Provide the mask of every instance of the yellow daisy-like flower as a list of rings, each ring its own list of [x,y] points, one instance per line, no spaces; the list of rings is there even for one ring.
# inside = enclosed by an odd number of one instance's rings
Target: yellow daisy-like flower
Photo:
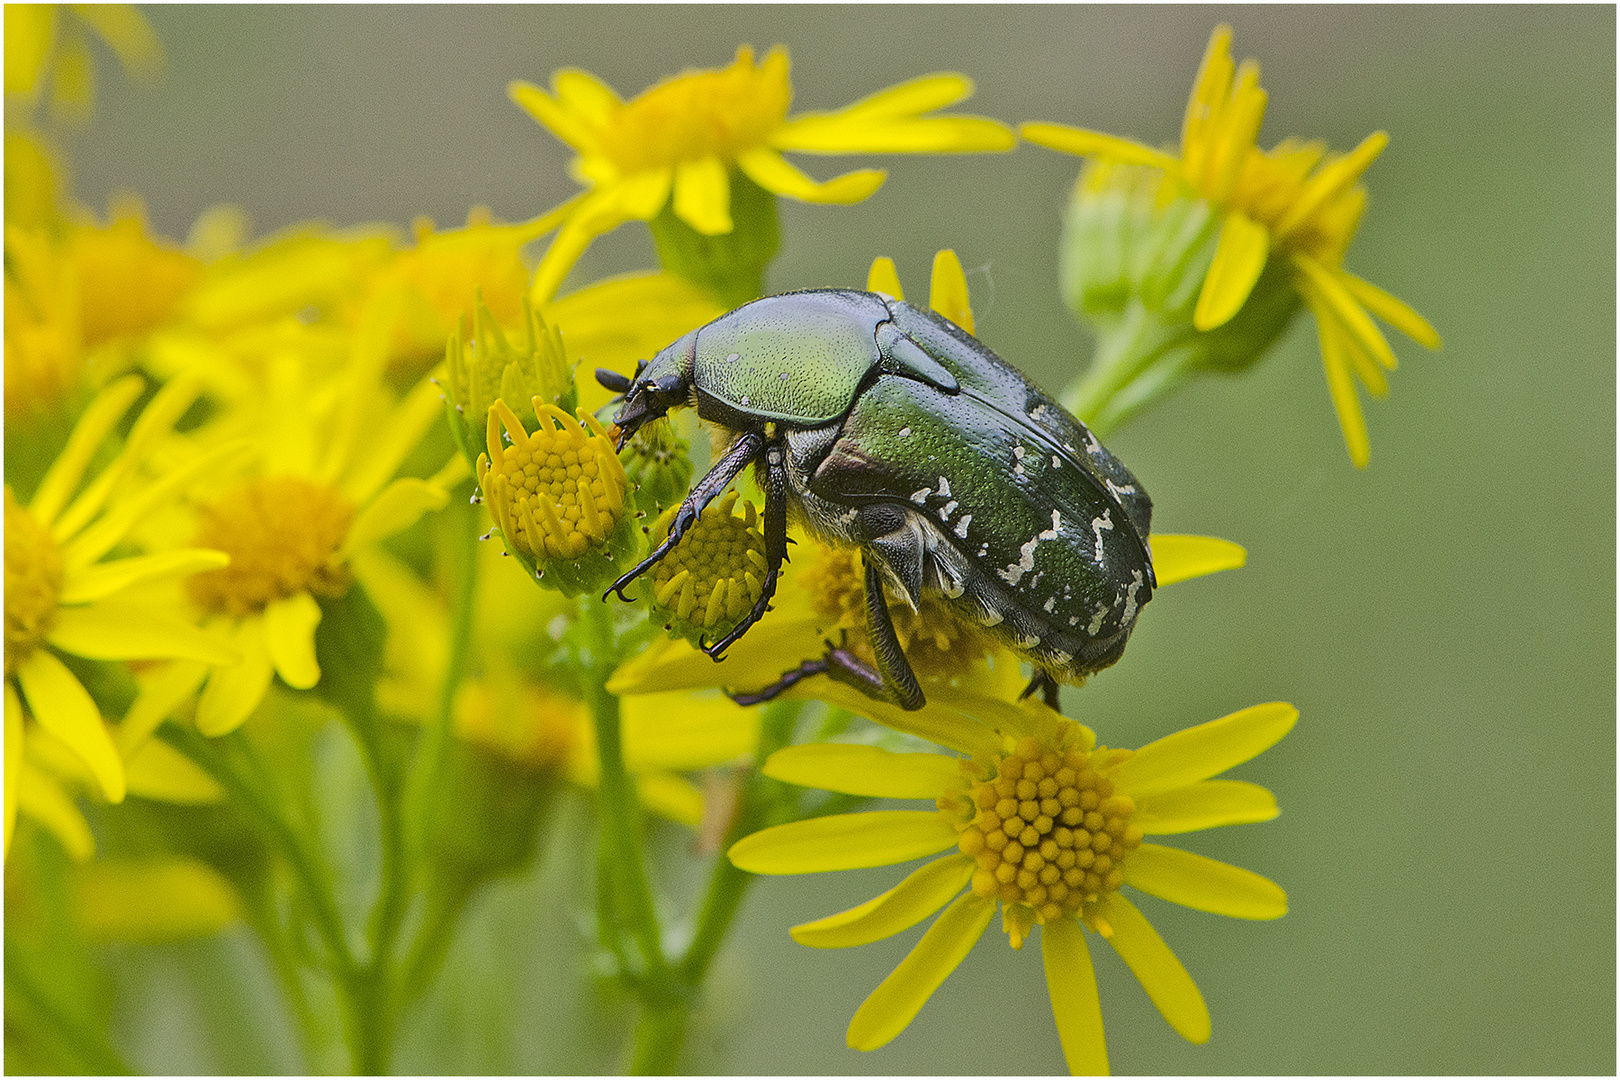
[[[322,617],[321,600],[343,596],[354,581],[349,561],[357,552],[404,529],[446,502],[450,486],[467,475],[466,463],[456,454],[433,478],[395,477],[402,463],[443,412],[438,387],[425,378],[398,401],[380,382],[394,312],[379,309],[368,314],[353,341],[349,369],[336,378],[321,377],[306,358],[289,353],[274,358],[267,372],[268,393],[254,408],[240,403],[198,434],[201,445],[228,433],[247,438],[254,456],[247,472],[216,478],[196,496],[197,508],[191,522],[164,521],[166,529],[190,528],[198,542],[230,554],[230,566],[192,577],[186,584],[191,599],[242,654],[238,663],[209,672],[195,665],[179,664],[149,686],[132,711],[152,727],[208,680],[197,703],[195,725],[206,735],[221,735],[238,727],[261,702],[274,675],[295,689],[311,689],[321,678],[313,637]]]
[[[201,545],[107,559],[140,521],[178,499],[183,487],[225,460],[237,449],[227,445],[150,479],[142,475],[155,445],[197,396],[196,381],[171,383],[156,394],[135,422],[121,449],[88,484],[85,472],[145,386],[139,377],[127,376],[111,383],[89,405],[26,507],[5,487],[5,765],[5,834],[8,845],[18,808],[54,829],[73,852],[87,856],[89,832],[52,777],[54,771],[31,754],[34,733],[43,732],[65,748],[107,801],[122,801],[129,785],[124,754],[106,725],[97,704],[56,652],[97,660],[181,658],[202,670],[237,659],[229,645],[195,627],[180,606],[156,605],[139,592],[143,587],[226,566],[229,560],[224,552]]]
[[[1329,386],[1352,459],[1359,468],[1368,462],[1368,441],[1351,372],[1379,397],[1388,391],[1380,366],[1393,370],[1397,361],[1373,315],[1431,349],[1442,344],[1434,328],[1407,304],[1344,269],[1343,259],[1365,209],[1366,191],[1357,181],[1389,141],[1385,132],[1375,132],[1347,155],[1328,155],[1324,143],[1287,139],[1268,152],[1255,145],[1267,101],[1255,60],[1233,67],[1229,26],[1214,30],[1187,106],[1179,157],[1126,139],[1054,123],[1024,123],[1019,130],[1025,139],[1057,150],[1160,169],[1181,188],[1217,208],[1223,217],[1215,255],[1196,301],[1194,328],[1207,332],[1228,323],[1246,303],[1269,260],[1283,260],[1290,284],[1315,315]]]
[[[630,220],[650,221],[669,202],[678,218],[702,235],[731,233],[731,181],[735,171],[769,192],[807,202],[849,204],[868,198],[884,180],[883,170],[861,169],[817,183],[785,159],[781,153],[1002,152],[1014,146],[1010,129],[998,122],[974,116],[926,115],[958,103],[973,93],[970,79],[951,73],[929,75],[886,89],[835,112],[787,116],[792,97],[787,51],[777,46],[756,62],[752,48],[742,46],[731,66],[718,70],[689,71],[655,85],[627,102],[592,74],[571,68],[554,73],[551,92],[519,80],[508,87],[512,100],[578,152],[572,171],[590,189],[539,219],[546,228],[562,227],[536,272],[534,295],[540,303],[549,300],[570,268],[593,239]]]
[[[1000,904],[1003,928],[1017,950],[1039,924],[1048,989],[1066,1061],[1076,1075],[1107,1072],[1104,1032],[1085,931],[1095,932],[1117,951],[1177,1033],[1199,1044],[1210,1038],[1210,1014],[1192,978],[1121,887],[1127,885],[1175,903],[1237,918],[1272,919],[1286,913],[1286,894],[1260,875],[1189,852],[1144,841],[1144,837],[1268,820],[1278,813],[1272,793],[1249,782],[1211,778],[1269,748],[1292,728],[1298,712],[1287,703],[1262,704],[1166,737],[1136,751],[1098,747],[1092,731],[1034,702],[1019,706],[969,693],[932,691],[928,707],[939,742],[964,755],[898,754],[867,745],[827,744],[790,747],[768,758],[765,773],[782,781],[867,797],[934,800],[935,808],[832,815],[770,828],[740,840],[728,853],[738,867],[761,874],[794,874],[891,865],[956,849],[920,867],[889,891],[848,911],[793,928],[794,939],[811,947],[840,948],[890,937],[945,909],[909,954],[857,1010],[848,1030],[849,1046],[872,1051],[897,1036],[976,943]]]

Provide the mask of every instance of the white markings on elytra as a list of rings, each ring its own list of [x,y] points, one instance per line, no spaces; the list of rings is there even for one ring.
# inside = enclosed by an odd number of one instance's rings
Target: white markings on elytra
[[[742,396],[739,403],[743,406],[748,406],[750,403],[750,399],[746,396]]]
[[[1005,569],[997,571],[999,577],[1010,585],[1017,586],[1024,575],[1034,569],[1034,553],[1040,542],[1058,539],[1061,523],[1061,518],[1059,510],[1052,510],[1052,527],[1039,533],[1020,547],[1020,558],[1018,562],[1009,564]]]
[[[1125,607],[1121,620],[1122,627],[1128,627],[1132,625],[1136,613],[1138,609],[1135,597],[1137,591],[1144,583],[1142,571],[1132,571],[1132,583],[1127,587],[1125,599]]]
[[[1059,456],[1054,454],[1051,459],[1054,468],[1062,468],[1062,462]]]
[[[1102,531],[1114,529],[1111,519],[1111,509],[1105,511],[1101,517],[1092,519],[1090,524],[1094,535],[1094,561],[1101,563],[1103,559],[1103,544]]]
[[[1099,452],[1103,449],[1101,445],[1089,429],[1085,429],[1086,441],[1086,446],[1088,453],[1094,454]]]
[[[788,372],[785,371],[779,374],[779,379],[784,381],[788,380],[790,376]]]
[[[1049,598],[1043,606],[1043,609],[1049,614],[1054,612],[1057,600],[1057,596],[1055,594]]]
[[[952,495],[948,480],[945,476],[939,476],[938,495],[943,498],[948,498]]]
[[[927,498],[933,490],[927,486],[913,493],[909,497],[912,502],[920,506],[925,506]]]
[[[731,353],[726,358],[727,363],[736,363],[740,358],[740,353]]]
[[[1040,644],[1041,640],[1040,636],[1036,634],[1028,634],[1018,638],[1016,644],[1021,648],[1027,650],[1033,649]]]
[[[940,508],[938,512],[942,523],[948,522],[950,514],[954,512],[959,505],[958,501],[953,499]]]
[[[966,539],[968,527],[972,519],[972,514],[965,514],[959,521],[953,531],[959,538]]]
[[[899,437],[905,438],[910,436],[912,432],[910,426],[904,426],[898,433]]]
[[[1110,493],[1118,500],[1122,495],[1135,494],[1137,490],[1135,486],[1131,485],[1117,485],[1105,477],[1104,483]]]
[[[1095,612],[1091,621],[1087,627],[1087,633],[1093,636],[1097,635],[1105,618],[1109,612],[1110,606],[1104,602],[1099,604]]]

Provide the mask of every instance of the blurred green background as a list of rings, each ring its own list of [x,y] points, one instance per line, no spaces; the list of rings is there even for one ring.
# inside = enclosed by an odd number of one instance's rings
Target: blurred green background
[[[1271,102],[1261,142],[1317,135],[1342,151],[1381,127],[1392,143],[1369,173],[1370,211],[1346,265],[1424,312],[1447,339],[1438,356],[1391,335],[1403,363],[1388,401],[1368,404],[1372,467],[1351,468],[1330,407],[1312,328],[1302,320],[1250,377],[1197,383],[1109,440],[1155,497],[1157,528],[1227,536],[1249,548],[1249,567],[1156,596],[1124,661],[1064,701],[1114,745],[1134,745],[1262,700],[1292,700],[1303,718],[1288,740],[1237,774],[1270,785],[1284,809],[1276,822],[1190,837],[1187,847],[1259,870],[1287,887],[1292,912],[1280,923],[1243,924],[1144,899],[1144,908],[1205,991],[1216,1034],[1203,1048],[1181,1042],[1111,951],[1095,950],[1113,1068],[1122,1073],[1612,1073],[1615,1068],[1615,13],[1612,8],[658,7],[650,8],[148,8],[170,62],[157,87],[130,85],[106,56],[96,120],[69,143],[75,195],[98,208],[118,188],[143,194],[157,229],[179,237],[210,202],[240,203],[261,232],[302,220],[458,223],[475,202],[516,221],[571,195],[567,150],[505,99],[505,83],[579,65],[628,95],[680,68],[728,63],[739,43],[790,48],[799,109],[830,109],[906,77],[951,68],[978,80],[971,110],[1006,120],[1058,120],[1170,145],[1211,26],[1231,22],[1236,56],[1259,58]],[[785,927],[865,900],[898,879],[893,870],[765,881],[751,894],[692,1037],[694,1071],[820,1073],[1049,1072],[1063,1068],[1036,951],[1015,954],[990,933],[899,1039],[869,1056],[844,1048],[848,1017],[918,935],[836,953],[797,947]],[[1055,294],[1055,230],[1077,160],[1025,145],[1009,156],[881,160],[892,176],[875,198],[853,209],[782,205],[783,248],[771,289],[860,284],[874,254],[894,255],[907,290],[925,295],[928,260],[943,245],[962,255],[984,340],[1055,391],[1090,349]],[[585,801],[569,796],[534,871],[492,889],[468,917],[442,986],[408,1021],[395,1068],[415,1072],[603,1070],[619,1067],[613,1009],[595,1008],[580,900],[591,826]],[[229,933],[203,942],[106,954],[122,1000],[116,1039],[140,1067],[159,1072],[303,1069],[251,938]],[[573,280],[653,265],[651,241],[634,225],[597,244]],[[671,829],[660,884],[684,897],[689,839]],[[823,179],[859,162],[798,159]]]

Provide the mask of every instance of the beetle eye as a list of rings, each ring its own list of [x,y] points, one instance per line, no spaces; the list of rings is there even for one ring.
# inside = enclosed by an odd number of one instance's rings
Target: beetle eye
[[[662,398],[672,399],[683,396],[683,381],[679,375],[671,374],[660,377],[649,385]]]

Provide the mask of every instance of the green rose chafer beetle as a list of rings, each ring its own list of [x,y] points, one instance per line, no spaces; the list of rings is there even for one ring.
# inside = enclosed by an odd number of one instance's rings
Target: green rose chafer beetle
[[[910,710],[924,705],[924,694],[894,632],[883,583],[914,607],[928,594],[1031,661],[1036,671],[1025,695],[1037,689],[1055,706],[1057,681],[1076,681],[1115,662],[1156,583],[1148,543],[1152,502],[1135,478],[1080,422],[975,338],[944,318],[881,294],[846,290],[809,290],[754,300],[687,334],[638,368],[633,378],[601,369],[597,379],[623,397],[615,418],[623,441],[676,406],[689,406],[731,434],[729,446],[681,502],[666,539],[607,591],[617,593],[670,552],[701,512],[745,467],[754,463],[766,501],[763,516],[767,566],[760,599],[737,625],[703,651],[716,659],[767,611],[786,552],[789,510],[824,541],[857,546],[863,555],[866,615],[877,670],[837,645],[757,693],[737,696],[745,704],[765,700],[803,678],[824,672]]]

